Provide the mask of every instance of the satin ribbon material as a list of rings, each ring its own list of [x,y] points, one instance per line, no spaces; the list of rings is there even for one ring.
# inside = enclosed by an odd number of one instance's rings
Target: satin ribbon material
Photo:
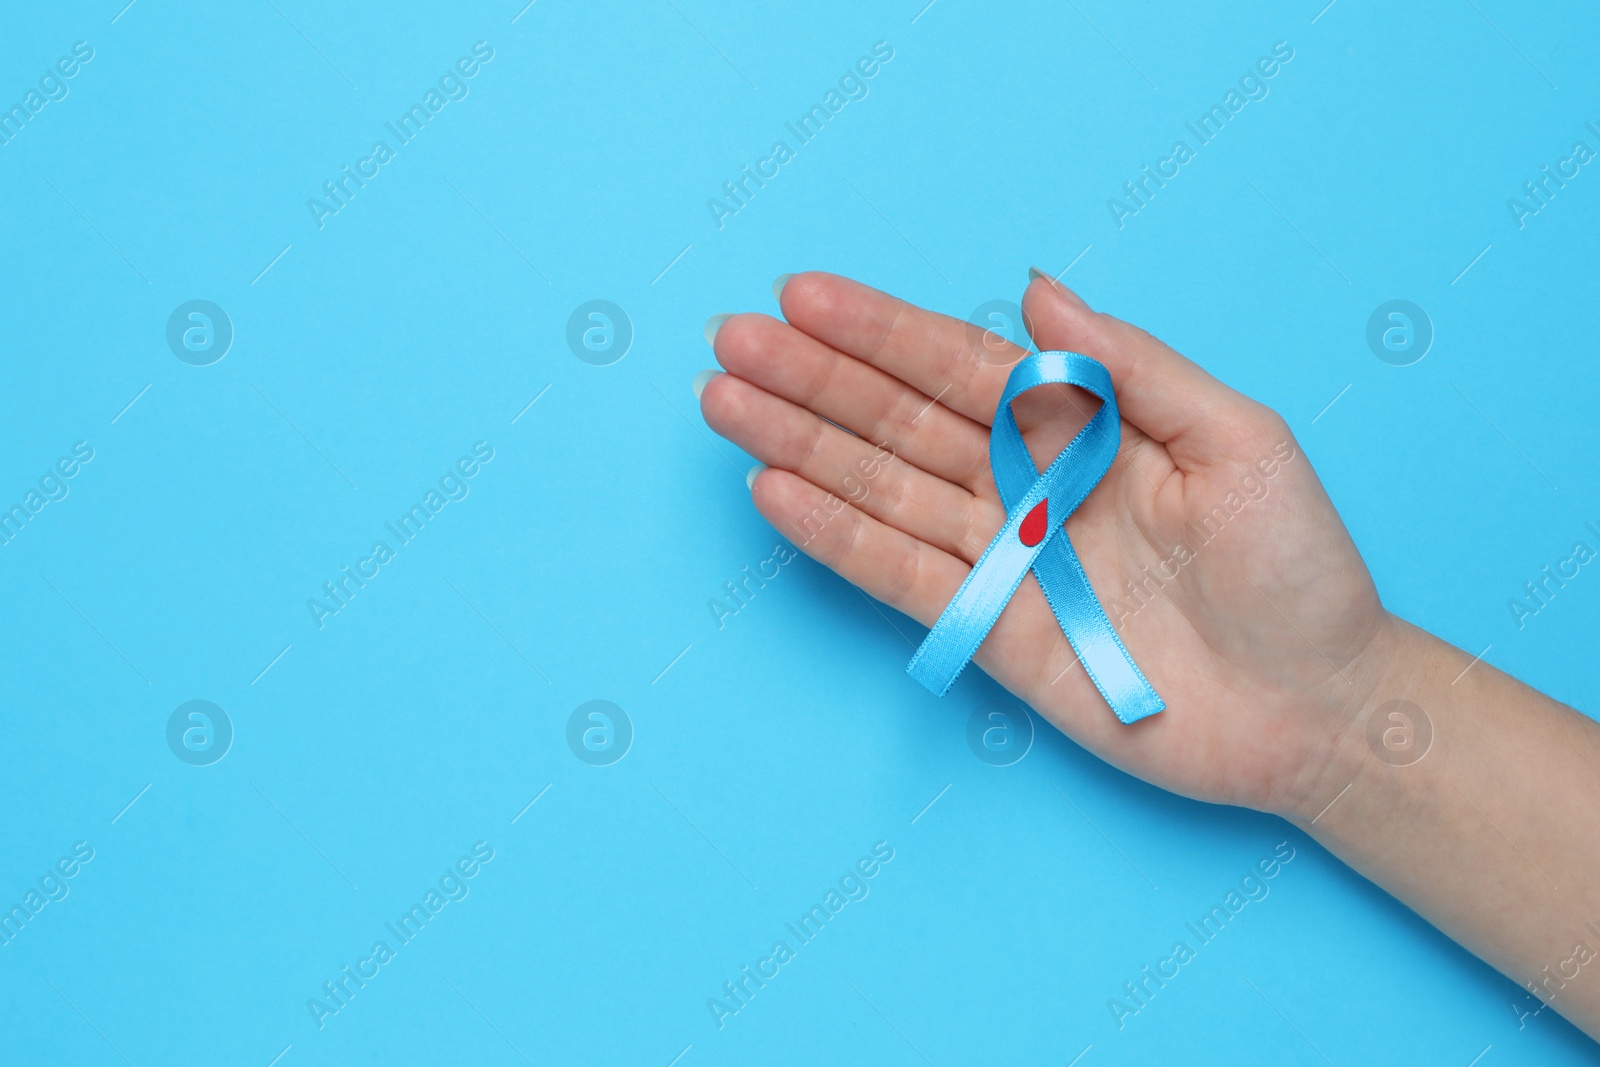
[[[1102,479],[1115,457],[1120,444],[1120,420],[1109,373],[1101,363],[1082,355],[1058,350],[1028,355],[1011,371],[992,426],[990,449],[993,475],[1009,518],[983,553],[908,665],[906,672],[936,695],[944,695],[970,660],[1031,568],[1063,631],[1087,673],[1120,720],[1127,725],[1164,710],[1165,705],[1129,655],[1093,591],[1062,524]],[[1035,467],[1012,412],[1011,403],[1024,392],[1051,384],[1077,385],[1103,401],[1098,412],[1043,473]]]

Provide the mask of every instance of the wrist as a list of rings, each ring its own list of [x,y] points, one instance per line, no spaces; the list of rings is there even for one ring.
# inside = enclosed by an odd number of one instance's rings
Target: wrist
[[[1437,682],[1453,649],[1432,635],[1385,611],[1368,644],[1343,670],[1344,681],[1315,714],[1307,717],[1308,728],[1317,735],[1307,742],[1309,756],[1275,812],[1308,831],[1348,789],[1378,780],[1385,789],[1400,786],[1404,776],[1416,777],[1416,768],[1432,751],[1437,723]]]

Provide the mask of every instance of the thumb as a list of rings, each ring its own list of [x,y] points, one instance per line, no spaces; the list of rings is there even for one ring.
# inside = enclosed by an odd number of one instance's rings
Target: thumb
[[[1154,440],[1164,443],[1179,468],[1192,469],[1223,463],[1237,456],[1242,438],[1255,436],[1276,414],[1234,390],[1145,331],[1113,317],[1093,311],[1076,293],[1036,270],[1023,298],[1024,321],[1039,350],[1070,350],[1096,359],[1109,370],[1122,416]]]

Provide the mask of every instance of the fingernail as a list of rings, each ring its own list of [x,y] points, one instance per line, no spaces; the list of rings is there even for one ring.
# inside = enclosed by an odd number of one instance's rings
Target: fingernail
[[[777,277],[772,284],[772,290],[775,298],[781,302],[781,295],[786,285],[795,275],[792,273],[786,273]]]
[[[753,490],[753,484],[757,476],[763,471],[768,469],[766,464],[757,464],[747,472],[746,479],[747,488]]]
[[[731,318],[731,314],[721,314],[712,316],[706,320],[703,329],[704,335],[708,345],[714,345],[715,336],[724,322]]]
[[[697,373],[693,378],[692,387],[694,397],[698,400],[706,387],[714,378],[723,372],[717,369],[706,369]]]
[[[1073,290],[1064,284],[1057,278],[1047,274],[1038,268],[1031,266],[1028,270],[1030,281],[1042,278],[1048,281],[1053,291],[1075,304],[1086,308],[1088,304]]]

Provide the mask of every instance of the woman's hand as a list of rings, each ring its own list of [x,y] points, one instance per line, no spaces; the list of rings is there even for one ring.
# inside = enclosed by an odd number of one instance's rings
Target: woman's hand
[[[1022,303],[1037,348],[1083,352],[1110,369],[1123,419],[1120,456],[1066,527],[1095,590],[1132,655],[1169,707],[1132,727],[1121,725],[1088,678],[1030,573],[980,649],[977,665],[1075,740],[1125,770],[1190,797],[1294,815],[1310,804],[1324,768],[1359,715],[1404,630],[1384,612],[1365,565],[1283,418],[1227,387],[1144,331],[1093,310],[1060,284],[1036,275]],[[989,427],[1011,366],[1027,352],[965,322],[928,311],[841,277],[810,272],[789,278],[779,297],[787,323],[757,313],[728,317],[713,337],[717,359],[728,372],[706,383],[700,399],[707,424],[767,465],[751,485],[757,509],[804,551],[868,593],[930,627],[1006,518],[989,467]],[[1017,418],[1038,466],[1046,466],[1093,414],[1100,401],[1074,388],[1027,393],[1017,404]]]
[[[1034,578],[1027,577],[976,656],[989,674],[1085,747],[1150,782],[1197,798],[1277,812],[1595,1037],[1600,1030],[1600,776],[1600,725],[1386,612],[1347,532],[1281,417],[1228,388],[1145,332],[1092,310],[1060,285],[1036,276],[1022,304],[1037,347],[1086,353],[1110,369],[1123,419],[1120,456],[1066,526],[1101,603],[1168,709],[1128,727],[1120,724],[1075,659]],[[1025,352],[966,324],[824,273],[791,278],[780,297],[788,324],[757,314],[727,318],[713,340],[725,373],[706,383],[700,399],[709,424],[770,466],[752,482],[756,507],[809,554],[879,599],[931,626],[1005,518],[988,468],[988,430],[1009,369]],[[1051,462],[1100,402],[1063,386],[1021,396],[1016,415],[1038,466]],[[1386,752],[1390,731],[1427,727],[1419,747]]]

